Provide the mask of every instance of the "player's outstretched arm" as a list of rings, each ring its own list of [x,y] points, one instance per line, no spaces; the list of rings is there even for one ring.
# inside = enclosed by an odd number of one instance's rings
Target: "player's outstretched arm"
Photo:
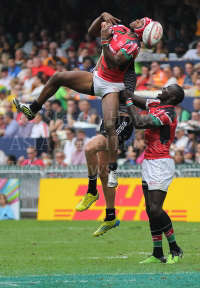
[[[106,22],[108,24],[113,25],[117,25],[118,22],[120,22],[122,21],[114,17],[110,14],[106,12],[105,12],[103,13],[95,20],[94,21],[90,27],[89,26],[88,33],[91,34],[93,36],[98,36],[98,37],[100,36],[101,26],[102,22]]]
[[[155,128],[157,127],[155,122],[151,115],[146,116],[142,117],[142,116],[138,114],[134,108],[133,102],[135,99],[135,101],[134,104],[140,108],[140,107],[144,107],[146,104],[146,100],[140,97],[136,96],[131,92],[125,90],[121,92],[120,97],[126,104],[127,106],[128,113],[132,120],[132,125],[136,127],[138,129],[148,129]],[[132,95],[132,97],[129,97],[129,95]],[[137,103],[136,105],[135,103],[136,101]]]
[[[126,102],[126,99],[131,98],[131,101],[132,99],[134,105],[143,110],[146,110],[146,104],[147,100],[139,96],[136,96],[133,92],[126,90],[125,90],[121,92],[120,97],[124,100],[122,101]]]

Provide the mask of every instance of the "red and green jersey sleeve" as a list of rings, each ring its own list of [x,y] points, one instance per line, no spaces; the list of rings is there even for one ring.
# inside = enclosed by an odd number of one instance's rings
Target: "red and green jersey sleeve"
[[[168,125],[172,123],[174,119],[175,115],[174,109],[168,108],[169,109],[165,108],[167,109],[160,109],[154,112],[149,114],[151,117],[156,127],[159,127],[163,125]]]
[[[125,44],[124,45],[120,50],[125,56],[127,60],[131,60],[132,58],[135,59],[139,53],[140,49],[140,47],[135,43],[129,42]]]

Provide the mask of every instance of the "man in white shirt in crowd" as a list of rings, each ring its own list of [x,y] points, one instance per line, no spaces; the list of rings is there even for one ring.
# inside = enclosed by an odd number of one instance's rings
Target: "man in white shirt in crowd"
[[[34,120],[34,123],[30,137],[31,138],[48,138],[49,136],[49,130],[48,125],[41,119],[43,119],[42,114],[43,113],[38,113]]]
[[[8,89],[6,90],[10,90],[10,80],[14,77],[9,76],[8,73],[8,67],[3,67],[1,71],[1,74],[2,78],[0,80],[0,86],[4,86]]]
[[[84,129],[77,129],[76,132],[76,138],[79,139],[83,140],[83,148],[84,146],[84,145],[88,143],[90,140],[90,138],[86,136]]]
[[[164,87],[168,87],[170,85],[174,84],[178,84],[178,83],[177,79],[173,76],[173,72],[171,67],[169,66],[168,66],[163,69],[163,70],[165,74],[165,75],[167,78],[168,79],[165,85],[164,86]]]
[[[31,93],[32,89],[32,85],[34,81],[34,78],[32,76],[32,70],[29,68],[27,68],[26,71],[26,76],[27,78],[25,79],[23,87],[25,91],[25,93]]]
[[[64,151],[63,151],[65,155],[65,157],[66,157],[64,161],[66,164],[70,164],[71,162],[71,157],[72,153],[76,150],[75,147],[75,140],[76,142],[75,134],[75,130],[72,128],[66,128],[66,136],[67,140],[64,147]]]
[[[185,148],[187,144],[189,139],[188,138],[185,134],[185,128],[187,125],[187,123],[186,122],[182,122],[177,125],[175,136],[177,140],[175,144],[171,145],[170,150],[170,154],[172,157],[174,156],[176,151],[179,150],[184,151]]]
[[[200,60],[200,41],[198,41],[197,44],[196,49],[191,49],[186,52],[183,56],[184,59],[192,59],[190,60],[195,59]]]
[[[42,72],[38,72],[36,76],[35,75],[34,84],[36,87],[32,92],[30,95],[31,100],[33,100],[37,99],[44,87],[44,73]]]

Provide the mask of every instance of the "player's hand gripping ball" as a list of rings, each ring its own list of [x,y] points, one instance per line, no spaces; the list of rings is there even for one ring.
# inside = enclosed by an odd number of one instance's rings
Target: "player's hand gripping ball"
[[[156,21],[152,21],[154,22],[149,23],[145,28],[143,32],[142,38],[144,43],[146,47],[151,48],[155,46],[159,43],[162,38],[163,34],[163,29],[160,23]]]

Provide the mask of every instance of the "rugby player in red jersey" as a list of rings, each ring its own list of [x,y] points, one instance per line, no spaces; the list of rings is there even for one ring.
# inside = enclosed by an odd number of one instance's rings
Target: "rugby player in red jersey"
[[[119,92],[125,89],[124,82],[124,76],[127,69],[131,65],[138,54],[140,49],[140,41],[142,41],[142,35],[145,28],[152,20],[146,17],[142,19],[130,23],[130,29],[122,25],[116,25],[121,21],[108,13],[104,13],[94,21],[88,31],[91,35],[100,36],[103,48],[102,64],[98,71],[92,74],[84,71],[78,71],[60,72],[53,75],[43,89],[38,99],[29,105],[21,103],[15,98],[13,101],[16,107],[26,115],[29,120],[33,119],[42,106],[48,99],[54,95],[61,86],[65,86],[78,92],[91,95],[101,96],[104,119],[104,127],[108,138],[109,158],[110,165],[109,163],[108,187],[113,188],[118,185],[117,174],[117,162],[118,140],[115,127],[115,123],[119,106]],[[101,28],[102,22],[106,22],[106,24]]]
[[[163,209],[163,204],[166,197],[166,193],[174,175],[175,169],[174,162],[169,153],[170,151],[170,145],[174,142],[175,132],[177,121],[176,115],[174,107],[183,101],[184,97],[184,91],[179,85],[175,84],[162,89],[162,93],[158,95],[156,100],[152,99],[147,100],[137,96],[128,91],[121,92],[121,97],[127,106],[128,112],[132,120],[132,124],[139,129],[146,129],[145,135],[146,145],[145,155],[142,165],[142,186],[146,204],[146,209],[149,219],[150,228],[153,242],[153,253],[151,256],[141,263],[166,263],[166,259],[164,256],[162,246],[162,233],[164,233],[168,241],[170,250],[170,254],[167,260],[168,265],[178,262],[180,256],[182,257],[183,252],[177,244],[175,238],[171,220],[167,213]],[[143,117],[136,112],[133,105],[148,110],[148,115]]]

